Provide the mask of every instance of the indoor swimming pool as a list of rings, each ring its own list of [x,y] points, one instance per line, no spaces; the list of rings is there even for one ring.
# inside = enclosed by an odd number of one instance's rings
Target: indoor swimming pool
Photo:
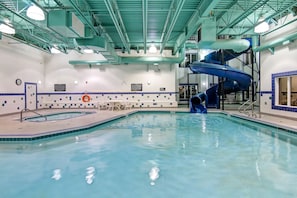
[[[198,114],[166,112],[138,112],[116,120],[85,130],[41,140],[22,142],[0,142],[0,186],[2,190],[1,197],[9,198],[14,197],[31,198],[35,197],[56,198],[107,197],[126,198],[137,197],[181,197],[185,198],[204,197],[297,197],[297,136],[292,132],[253,122],[220,113]]]

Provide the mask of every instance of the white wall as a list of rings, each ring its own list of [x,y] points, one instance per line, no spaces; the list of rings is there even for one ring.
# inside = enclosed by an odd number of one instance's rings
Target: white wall
[[[100,60],[105,59],[100,54],[86,55],[73,51],[68,54],[59,54],[51,55],[26,45],[2,36],[0,42],[1,66],[0,75],[0,115],[5,114],[18,112],[25,108],[25,92],[24,83],[36,83],[38,88],[38,108],[49,108],[49,102],[51,107],[64,108],[65,104],[61,106],[58,102],[62,103],[72,97],[75,103],[81,102],[82,93],[92,93],[92,102],[96,102],[100,100],[109,100],[117,98],[117,94],[126,100],[135,100],[136,107],[174,107],[177,105],[176,100],[176,64],[160,64],[158,71],[156,66],[144,64],[112,65],[92,66],[74,66],[69,64],[69,60]],[[139,93],[131,92],[131,83],[143,83],[143,92]],[[66,84],[67,89],[65,93],[54,92],[54,84]],[[17,86],[15,81],[18,78],[23,81],[22,85]],[[160,88],[165,88],[165,91],[160,91]],[[43,105],[44,101],[48,104]],[[74,81],[78,82],[76,85]]]
[[[23,82],[36,82],[40,80],[44,79],[44,61],[42,56],[43,52],[15,41],[6,38],[2,36],[2,38],[0,41],[0,49],[1,59],[0,66],[1,64],[0,77],[1,82],[0,87],[0,92],[12,92],[23,93],[23,86],[17,86],[14,81],[18,78],[22,79]]]
[[[76,52],[72,52],[68,55],[60,54],[45,58],[46,71],[46,80],[45,85],[43,88],[44,91],[53,91],[54,84],[61,83],[67,84],[67,91],[73,92],[77,91],[98,92],[126,92],[131,91],[131,83],[143,83],[143,92],[158,92],[162,86],[168,91],[172,92],[176,90],[175,81],[175,77],[176,65],[164,64],[160,64],[158,67],[161,71],[156,71],[157,66],[144,64],[110,65],[92,65],[91,68],[87,65],[74,66],[69,64],[69,60],[75,60],[79,59],[86,60],[103,60],[102,56],[97,54],[93,55],[88,55],[84,57]],[[78,85],[74,85],[74,81],[78,81]]]
[[[272,109],[272,86],[271,82],[272,78],[272,74],[295,71],[297,70],[297,64],[296,60],[297,54],[297,40],[295,42],[285,45],[274,48],[274,54],[267,50],[261,51],[261,94],[260,108],[261,112],[265,113],[292,117],[296,118],[296,113],[291,111],[279,110]],[[289,26],[282,30],[276,31],[262,38],[261,42],[264,43],[270,42],[280,37],[284,37],[293,31],[296,31],[297,23],[296,21]]]
[[[42,89],[45,94],[40,98],[43,103],[39,108],[57,108],[88,107],[92,108],[97,106],[101,102],[112,100],[120,100],[132,102],[133,107],[177,107],[176,96],[176,64],[161,64],[157,66],[150,64],[135,64],[113,65],[84,65],[74,66],[69,64],[70,60],[94,60],[99,61],[104,59],[100,54],[86,55],[82,55],[76,52],[72,52],[67,55],[60,54],[46,57],[45,62],[46,79]],[[48,92],[53,93],[54,88],[54,84],[66,84],[67,89],[66,94],[62,93],[60,95],[54,94],[49,95]],[[131,92],[131,85],[135,83],[142,84],[143,88],[141,92]],[[82,103],[81,98],[84,93],[91,94],[91,99],[90,103]],[[165,88],[165,91],[160,91],[160,88]],[[77,84],[74,83],[76,80]]]
[[[9,113],[18,112],[25,108],[24,82],[36,83],[40,80],[44,80],[44,67],[43,52],[10,39],[6,38],[3,35],[0,41],[0,51],[1,57],[0,68],[0,114],[5,114]],[[22,80],[22,84],[18,86],[15,82],[18,78]]]

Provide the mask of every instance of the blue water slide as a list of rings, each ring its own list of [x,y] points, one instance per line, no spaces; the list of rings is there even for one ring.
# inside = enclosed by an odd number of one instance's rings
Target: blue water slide
[[[193,113],[207,113],[207,108],[205,106],[207,105],[208,101],[208,97],[206,93],[199,93],[197,94],[190,99],[190,112]],[[204,104],[206,105],[203,105]]]
[[[223,65],[211,63],[199,62],[193,62],[190,66],[191,71],[194,73],[202,73],[227,78],[230,82],[230,80],[235,81],[234,86],[238,87],[239,90],[247,90],[250,85],[252,77],[248,74],[242,71],[235,68],[233,68],[227,65]]]
[[[208,96],[208,100],[207,107],[212,107],[219,108],[220,105],[219,96],[221,94],[220,90],[224,90],[224,93],[228,94],[229,93],[236,92],[242,90],[248,90],[251,83],[252,77],[248,74],[238,69],[229,66],[225,64],[221,64],[221,62],[225,62],[237,57],[243,53],[245,53],[248,49],[241,52],[236,52],[232,50],[228,50],[216,51],[211,53],[206,56],[204,60],[190,64],[190,68],[193,73],[200,73],[212,75],[225,78],[224,82],[220,82],[219,84],[215,85],[207,90],[206,91],[206,95]]]
[[[206,105],[207,108],[219,108],[218,103],[219,105],[219,103],[218,90],[219,85],[217,84],[213,86],[206,90],[206,93],[208,97],[208,101]]]

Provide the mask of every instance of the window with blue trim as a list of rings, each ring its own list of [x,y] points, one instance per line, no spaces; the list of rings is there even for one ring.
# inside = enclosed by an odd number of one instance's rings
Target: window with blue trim
[[[297,112],[297,71],[293,71],[289,72],[286,72],[282,73],[272,74],[272,91],[273,89],[272,96],[272,108],[275,109],[283,110],[288,111],[292,111]]]

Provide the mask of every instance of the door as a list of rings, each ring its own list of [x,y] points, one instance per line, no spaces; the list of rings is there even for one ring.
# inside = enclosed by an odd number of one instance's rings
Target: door
[[[36,110],[37,108],[37,84],[35,83],[30,83],[26,82],[25,85],[25,109]]]

